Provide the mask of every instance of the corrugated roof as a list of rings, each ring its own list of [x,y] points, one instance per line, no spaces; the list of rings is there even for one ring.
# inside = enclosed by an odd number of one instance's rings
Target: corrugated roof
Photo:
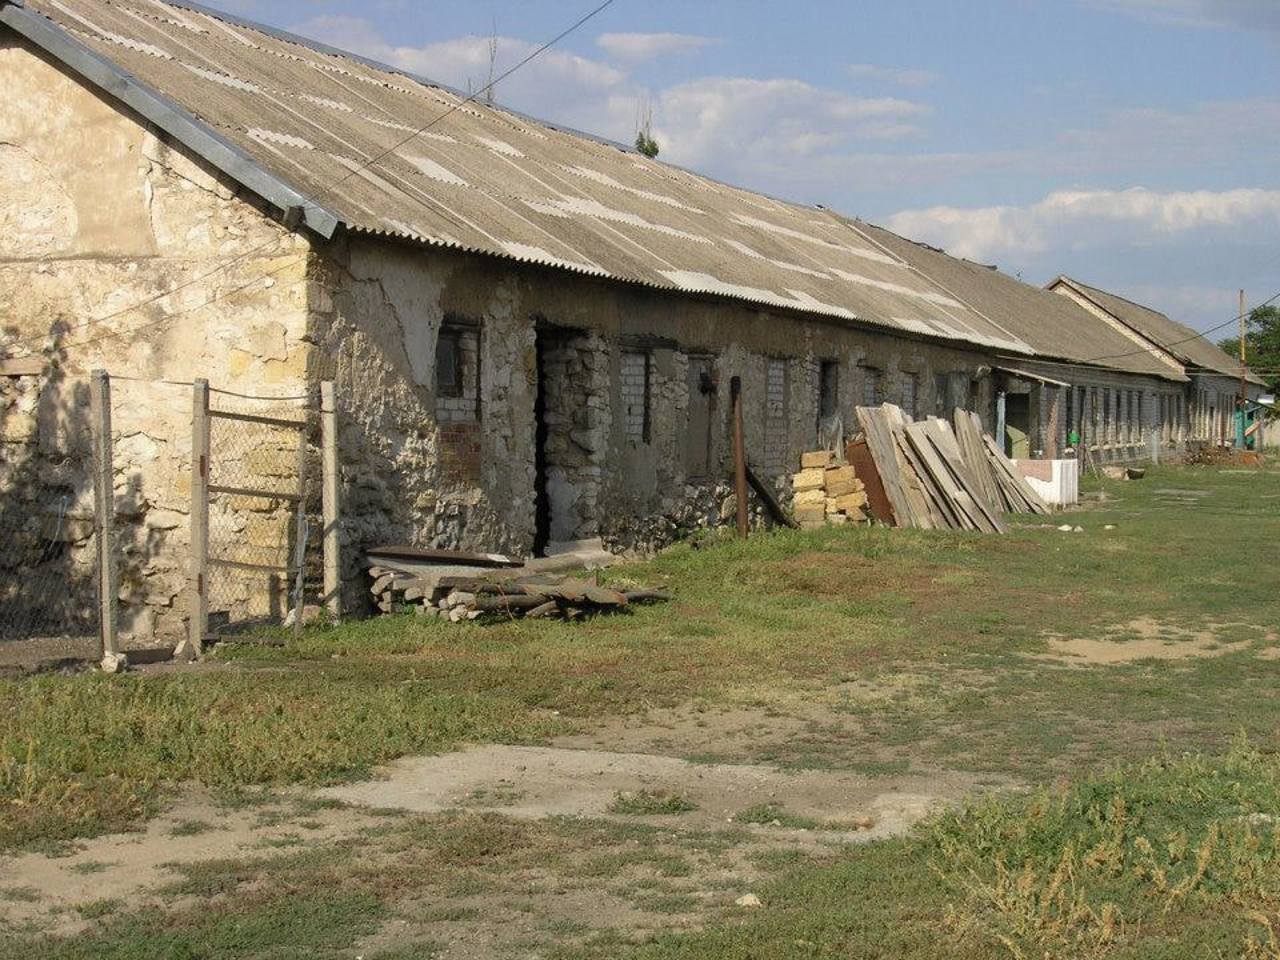
[[[470,102],[442,86],[336,51],[189,5],[151,0],[27,0],[27,5],[75,41],[187,111],[271,176],[305,195],[354,231],[393,236],[662,288],[715,295],[1024,354],[1033,352],[1026,343],[970,308],[826,211],[789,204],[693,174],[618,147],[496,108]],[[395,144],[452,110],[450,114],[398,149]]]
[[[869,235],[956,296],[1028,343],[1040,355],[1075,362],[1090,363],[1111,369],[1181,381],[1187,380],[1180,367],[1159,358],[1156,354],[1068,298],[1018,280],[988,266],[957,258],[931,247],[904,238],[875,225],[858,224]]]
[[[1135,330],[1186,364],[1236,378],[1240,376],[1241,364],[1192,328],[1173,320],[1163,313],[1120,296],[1088,285],[1065,276],[1058,279],[1071,286],[1121,322]],[[1263,382],[1250,377],[1256,383]]]

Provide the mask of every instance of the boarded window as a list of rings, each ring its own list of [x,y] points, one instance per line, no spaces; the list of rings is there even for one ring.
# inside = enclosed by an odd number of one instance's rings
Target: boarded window
[[[634,443],[649,443],[651,435],[651,411],[650,406],[652,362],[649,352],[633,351],[623,351],[621,358],[621,388],[626,434],[627,439]]]
[[[446,324],[439,333],[436,345],[436,405],[437,419],[442,423],[462,423],[478,421],[480,412],[479,380],[480,374],[480,328],[473,326]]]
[[[908,416],[913,420],[918,419],[919,415],[918,408],[918,376],[913,373],[906,373],[902,375],[901,406]]]
[[[879,406],[883,401],[882,378],[882,371],[874,367],[863,367],[863,405],[869,407]]]
[[[945,373],[939,373],[934,375],[934,415],[941,418],[947,418],[950,399],[950,375]]]
[[[461,397],[463,386],[462,374],[461,331],[454,329],[444,328],[438,335],[436,350],[436,372],[437,394],[443,397]]]
[[[765,394],[766,405],[765,414],[765,467],[769,475],[776,476],[787,472],[786,468],[789,436],[787,365],[786,360],[775,358],[767,360]]]
[[[819,392],[819,418],[824,421],[837,415],[839,408],[839,363],[829,360],[821,362]]]

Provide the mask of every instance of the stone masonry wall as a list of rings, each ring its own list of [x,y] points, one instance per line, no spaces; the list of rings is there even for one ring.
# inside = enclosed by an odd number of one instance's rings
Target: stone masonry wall
[[[189,527],[191,389],[180,384],[202,376],[221,388],[249,393],[293,396],[305,387],[309,347],[305,342],[307,245],[269,220],[254,202],[165,142],[158,132],[106,102],[20,42],[1,40],[0,85],[21,94],[0,99],[0,355],[39,355],[49,361],[44,376],[0,380],[0,497],[10,508],[17,502],[15,489],[63,489],[67,509],[62,531],[83,543],[92,519],[92,486],[84,461],[88,434],[87,375],[97,367],[113,374],[115,495],[121,538],[119,557],[122,633],[128,643],[168,642],[184,632]]]
[[[326,245],[314,262],[308,339],[317,344],[312,376],[336,378],[343,416],[342,458],[346,495],[344,536],[353,547],[388,541],[526,553],[533,546],[538,508],[535,404],[538,390],[538,345],[546,368],[547,496],[554,540],[601,536],[615,549],[651,550],[691,531],[724,522],[731,464],[729,382],[736,375],[743,379],[746,443],[751,462],[786,495],[786,478],[818,439],[819,379],[823,361],[838,364],[838,412],[847,432],[854,430],[853,410],[863,399],[862,366],[881,370],[885,400],[899,401],[905,374],[921,387],[920,405],[932,410],[935,372],[969,384],[989,361],[980,354],[829,324],[807,322],[737,305],[630,288],[548,270],[386,241],[352,237]],[[440,330],[466,323],[477,331],[479,399],[466,425],[478,462],[459,473],[448,452],[459,412],[435,394],[436,350]],[[715,396],[706,398],[690,377],[693,358],[712,358]],[[712,420],[708,438],[689,437],[691,407],[709,402]],[[695,479],[691,449],[711,463],[708,477]]]

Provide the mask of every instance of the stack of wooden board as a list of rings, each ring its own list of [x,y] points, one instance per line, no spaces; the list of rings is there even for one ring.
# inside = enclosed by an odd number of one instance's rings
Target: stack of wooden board
[[[792,477],[795,519],[804,527],[815,527],[827,524],[861,523],[866,521],[867,494],[865,484],[858,476],[854,467],[836,462],[835,455],[827,450],[802,454],[801,471]]]
[[[370,574],[375,577],[373,588],[383,612],[399,612],[409,609],[421,614],[457,622],[477,620],[486,617],[501,619],[523,618],[581,620],[593,614],[620,610],[636,603],[669,600],[669,596],[659,591],[644,589],[621,591],[599,585],[589,580],[571,579],[557,575],[533,575],[520,577],[490,576],[444,576],[424,578],[396,571],[381,572],[371,567]]]
[[[877,505],[872,506],[878,520],[899,526],[921,529],[952,529],[1002,533],[1007,529],[1000,515],[1005,512],[1048,512],[1048,507],[1039,499],[968,412],[957,411],[957,429],[938,417],[912,423],[899,407],[887,403],[880,407],[860,407],[855,411],[864,435],[850,447],[870,487],[877,492]]]

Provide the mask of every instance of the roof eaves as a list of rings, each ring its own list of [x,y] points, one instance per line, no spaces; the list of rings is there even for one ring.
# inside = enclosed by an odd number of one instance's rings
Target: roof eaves
[[[94,52],[47,18],[27,8],[21,0],[0,0],[0,21],[94,86],[120,101],[223,173],[285,213],[300,209],[302,223],[325,239],[332,237],[340,222],[336,215],[261,167],[249,155],[170,99],[142,82],[118,65]]]
[[[842,312],[827,312],[810,307],[787,304],[737,293],[729,294],[719,290],[696,288],[660,283],[647,279],[587,269],[573,264],[551,264],[542,260],[488,250],[434,237],[412,234],[397,230],[383,230],[360,226],[345,226],[348,233],[380,241],[407,244],[417,248],[442,249],[457,253],[517,263],[530,268],[571,273],[583,277],[632,286],[660,293],[686,297],[701,297],[717,303],[731,303],[780,312],[838,326],[851,326],[871,332],[957,349],[981,348],[1011,351],[1010,355],[1023,362],[1036,358],[1034,354],[1023,352],[1017,343],[981,342],[977,339],[960,341],[955,338],[908,329],[884,322]]]

